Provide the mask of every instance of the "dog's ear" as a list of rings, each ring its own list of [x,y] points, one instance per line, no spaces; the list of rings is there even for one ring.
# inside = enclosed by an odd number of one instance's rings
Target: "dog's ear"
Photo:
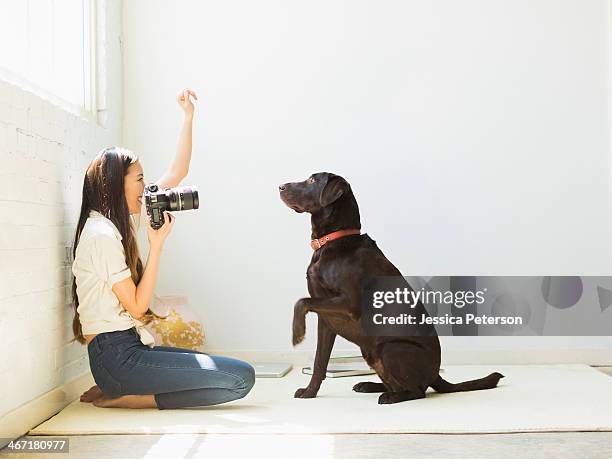
[[[331,204],[341,197],[348,189],[349,185],[342,177],[338,176],[331,176],[325,186],[321,192],[320,197],[320,203],[321,207],[325,207]]]

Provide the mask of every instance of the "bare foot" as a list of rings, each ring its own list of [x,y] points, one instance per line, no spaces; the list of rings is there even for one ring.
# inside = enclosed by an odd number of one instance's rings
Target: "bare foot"
[[[95,385],[89,389],[82,394],[80,398],[81,403],[82,402],[88,402],[86,403],[92,402],[97,399],[103,396],[104,395],[99,386]]]
[[[155,395],[125,395],[113,398],[110,398],[105,395],[93,401],[93,405],[98,407],[111,408],[158,408],[154,396]]]

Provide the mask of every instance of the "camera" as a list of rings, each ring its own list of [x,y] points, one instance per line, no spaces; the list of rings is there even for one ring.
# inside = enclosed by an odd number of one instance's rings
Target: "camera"
[[[160,190],[156,184],[152,183],[145,186],[144,195],[145,199],[146,211],[150,217],[151,223],[151,227],[157,230],[164,224],[164,211],[180,211],[198,209],[199,204],[198,192],[196,186],[188,186],[171,188],[164,190]]]

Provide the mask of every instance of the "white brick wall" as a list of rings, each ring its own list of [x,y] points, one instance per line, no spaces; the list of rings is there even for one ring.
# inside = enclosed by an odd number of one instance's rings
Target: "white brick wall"
[[[121,2],[103,2],[99,3],[98,50],[98,89],[105,91],[97,98],[104,126],[91,122],[15,85],[0,80],[0,417],[17,407],[89,370],[86,347],[76,342],[71,344],[73,309],[69,304],[71,278],[70,251],[81,203],[82,181],[87,164],[98,151],[105,146],[121,144],[121,117],[122,103],[120,34]]]

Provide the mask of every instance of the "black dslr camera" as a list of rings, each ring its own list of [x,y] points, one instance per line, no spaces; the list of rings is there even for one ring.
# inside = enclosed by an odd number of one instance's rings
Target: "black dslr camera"
[[[164,223],[164,211],[178,211],[198,209],[199,205],[199,201],[197,188],[193,186],[177,187],[164,190],[160,190],[156,184],[150,184],[145,187],[144,193],[146,208],[146,213],[150,216],[151,222],[151,227],[156,230],[160,228]]]

